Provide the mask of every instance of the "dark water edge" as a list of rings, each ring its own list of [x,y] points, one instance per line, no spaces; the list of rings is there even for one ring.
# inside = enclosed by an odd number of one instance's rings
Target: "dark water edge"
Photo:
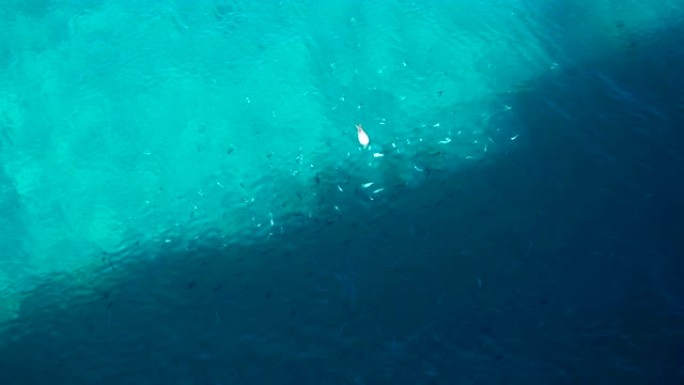
[[[529,131],[522,146],[493,161],[450,175],[435,172],[417,190],[407,190],[389,210],[368,212],[360,206],[354,214],[320,219],[319,224],[259,245],[224,249],[208,235],[186,251],[156,249],[140,244],[141,263],[103,261],[103,272],[93,276],[74,275],[59,277],[24,295],[21,317],[7,327],[0,345],[0,384],[628,384],[675,384],[684,382],[683,198],[684,194],[684,98],[680,92],[684,79],[684,31],[679,27],[658,40],[627,47],[619,57],[605,57],[552,78],[541,78],[514,94],[500,96],[513,107],[516,122]]]

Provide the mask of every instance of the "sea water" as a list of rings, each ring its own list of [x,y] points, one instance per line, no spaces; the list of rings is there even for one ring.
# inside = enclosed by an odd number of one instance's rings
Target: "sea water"
[[[361,377],[401,381],[400,363],[421,356],[417,371],[405,377],[426,384],[439,376],[440,357],[426,357],[428,346],[448,337],[427,320],[408,332],[377,332],[390,317],[407,317],[389,301],[385,313],[367,316],[379,287],[358,277],[363,271],[414,270],[418,276],[430,276],[420,250],[404,256],[398,238],[429,242],[462,236],[442,233],[450,228],[467,230],[468,202],[495,192],[508,181],[485,183],[473,174],[482,168],[514,162],[515,157],[536,147],[529,128],[546,124],[528,117],[537,107],[555,111],[562,122],[577,119],[568,106],[547,96],[532,108],[520,101],[535,93],[541,79],[548,84],[562,83],[570,91],[576,73],[592,73],[594,64],[628,56],[639,46],[660,41],[682,21],[682,6],[670,1],[639,2],[583,1],[538,3],[530,1],[158,1],[145,4],[135,1],[11,1],[0,4],[0,189],[2,266],[0,270],[0,322],[18,326],[23,318],[37,323],[50,304],[67,309],[92,294],[104,307],[82,320],[85,330],[118,323],[113,290],[152,309],[160,303],[177,310],[194,302],[211,325],[225,325],[228,309],[240,308],[245,315],[224,338],[238,350],[235,356],[254,354],[267,363],[319,362],[337,354],[357,366],[353,371],[343,364],[316,375],[332,383],[363,383]],[[222,269],[236,279],[250,273],[253,286],[266,286],[281,272],[284,317],[297,321],[307,307],[313,320],[300,340],[281,341],[271,334],[256,336],[245,332],[251,322],[272,330],[272,317],[249,305],[273,296],[273,287],[243,303],[228,294],[217,304],[201,296],[170,301],[142,294],[178,286],[190,291],[212,282],[212,293],[241,285],[223,282]],[[659,114],[608,74],[596,70],[592,78],[606,93],[651,117]],[[461,225],[439,221],[441,230],[417,213],[425,207],[440,208],[445,197],[462,200]],[[244,363],[219,375],[224,383],[259,383],[265,376],[256,364]],[[379,366],[374,374],[346,354],[364,355],[357,343],[378,337],[380,353],[367,359]],[[497,343],[481,336],[485,352],[455,349],[449,352],[478,363],[488,354],[499,357]],[[196,354],[176,376],[162,370],[160,376],[193,377],[193,362],[216,360],[216,349]],[[491,228],[526,214],[490,207],[477,210],[498,212]],[[355,125],[361,124],[371,140],[367,149],[358,143]],[[488,282],[476,274],[467,281],[482,290]],[[172,343],[173,328],[151,340]],[[321,274],[308,286],[293,277]],[[175,313],[151,312],[161,324]],[[91,373],[86,383],[98,383],[108,375]],[[289,262],[274,259],[298,253],[307,256]],[[387,284],[397,290],[405,276],[398,275]],[[195,271],[203,265],[220,265],[212,273]],[[45,285],[51,288],[51,295],[31,297]],[[467,181],[489,186],[472,192]],[[307,298],[306,305],[291,305],[298,296]],[[343,249],[337,260],[320,258]],[[407,353],[414,341],[423,341],[419,348]],[[53,312],[45,319],[70,318]],[[438,293],[435,304],[449,300]],[[469,245],[459,255],[473,255]],[[337,299],[343,304],[326,312]],[[611,156],[597,146],[594,153]]]

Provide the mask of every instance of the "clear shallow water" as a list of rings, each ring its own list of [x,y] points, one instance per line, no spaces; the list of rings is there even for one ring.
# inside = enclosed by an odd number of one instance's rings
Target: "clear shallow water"
[[[41,383],[39,370],[21,374],[21,368],[36,367],[69,383],[434,383],[559,382],[590,377],[604,368],[604,378],[662,379],[675,374],[681,304],[670,256],[677,255],[676,226],[663,224],[678,207],[652,207],[655,197],[674,195],[681,187],[665,187],[683,167],[675,129],[683,104],[675,88],[680,54],[682,8],[664,1],[643,6],[635,2],[577,2],[540,5],[524,2],[330,2],[322,3],[158,2],[143,9],[137,2],[11,2],[2,7],[0,126],[3,247],[1,312],[7,352],[20,352],[4,364],[20,383]],[[624,315],[647,310],[657,315],[649,328],[626,328]],[[354,124],[362,123],[372,139],[370,149],[359,148]],[[632,247],[650,256],[647,261],[616,257]],[[658,364],[638,352],[658,346]],[[34,361],[36,353],[59,360]],[[585,351],[575,339],[597,347]],[[640,347],[626,352],[625,340]]]

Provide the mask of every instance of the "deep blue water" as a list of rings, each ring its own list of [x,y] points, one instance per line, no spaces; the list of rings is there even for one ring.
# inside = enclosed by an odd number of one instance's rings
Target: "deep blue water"
[[[0,384],[433,384],[684,384],[684,163],[684,8],[674,2],[550,1],[546,2],[346,1],[317,2],[159,1],[145,7],[135,1],[9,1],[0,5],[0,227]],[[361,122],[371,138],[370,149],[358,145],[354,125]]]

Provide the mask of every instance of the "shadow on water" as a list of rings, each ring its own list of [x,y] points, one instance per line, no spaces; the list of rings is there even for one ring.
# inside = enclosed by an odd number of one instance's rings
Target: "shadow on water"
[[[674,383],[684,378],[682,323],[684,316],[682,249],[683,141],[684,101],[677,87],[684,79],[666,63],[682,63],[682,56],[665,57],[684,37],[682,30],[675,30],[649,47],[634,46],[622,54],[537,80],[526,92],[501,96],[513,108],[507,124],[519,124],[527,131],[507,153],[488,163],[476,163],[452,175],[436,170],[418,186],[369,202],[361,191],[343,212],[300,218],[305,225],[253,246],[224,245],[210,234],[194,243],[132,246],[125,257],[102,255],[102,269],[58,277],[23,295],[21,316],[4,327],[0,352],[0,381],[4,384],[84,383],[149,384],[315,383],[344,384],[632,383]],[[318,185],[321,207],[328,206],[335,187],[323,177]],[[394,168],[389,167],[385,178],[391,181]]]

